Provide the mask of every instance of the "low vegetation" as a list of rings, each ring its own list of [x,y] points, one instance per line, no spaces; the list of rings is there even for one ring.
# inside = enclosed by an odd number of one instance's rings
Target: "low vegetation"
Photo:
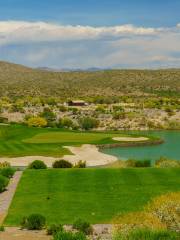
[[[16,170],[14,168],[10,167],[2,167],[4,168],[0,168],[0,175],[1,175],[8,178],[12,178]]]
[[[46,218],[43,215],[39,214],[32,214],[26,217],[23,217],[21,224],[21,226],[23,229],[34,230],[42,230],[45,226],[46,222]]]
[[[54,240],[87,240],[86,236],[82,233],[80,232],[72,233],[74,232],[63,231],[61,231],[56,234],[55,235],[53,239]]]
[[[179,235],[177,233],[164,230],[156,230],[142,229],[138,229],[133,231],[132,231],[126,235],[120,234],[122,233],[117,233],[113,238],[113,240],[177,240],[179,239]]]
[[[76,220],[73,224],[73,228],[79,231],[84,233],[86,235],[91,235],[93,233],[93,229],[89,222],[87,222],[81,219]]]
[[[72,168],[73,166],[71,163],[65,160],[57,160],[59,161],[55,161],[52,166],[54,168]]]
[[[43,161],[39,160],[37,160],[33,161],[33,162],[29,164],[28,168],[31,169],[46,169],[47,167],[45,163]]]
[[[9,182],[9,179],[8,178],[1,175],[0,176],[0,193],[4,191],[6,188]]]

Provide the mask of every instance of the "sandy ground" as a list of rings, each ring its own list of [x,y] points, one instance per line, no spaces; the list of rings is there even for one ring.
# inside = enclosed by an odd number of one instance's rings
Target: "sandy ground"
[[[60,158],[49,157],[39,156],[28,156],[22,157],[8,158],[6,157],[0,158],[0,162],[4,162],[5,161],[10,162],[12,166],[19,167],[25,167],[29,165],[32,161],[37,160],[41,160],[45,162],[48,167],[52,167],[52,163],[56,160],[63,159],[69,161],[73,164],[77,163],[79,160],[86,161],[86,165],[89,166],[96,166],[105,165],[113,162],[117,160],[119,160],[114,156],[109,155],[99,152],[98,148],[94,145],[92,145],[86,144],[79,147],[72,147],[68,146],[67,148],[75,155],[66,155]]]
[[[52,236],[47,236],[45,230],[41,231],[36,231],[22,230],[16,227],[7,227],[5,230],[5,232],[0,233],[0,240],[52,240]],[[90,239],[97,240],[95,239],[100,239],[97,237],[101,236],[103,240],[111,240],[112,230],[112,225],[110,224],[95,224],[97,225],[93,225],[94,234],[93,235]],[[65,226],[65,229],[69,231],[70,229],[71,231],[71,226]]]
[[[51,240],[52,238],[51,236],[47,236],[46,233],[46,231],[33,231],[21,230],[15,227],[10,227],[5,229],[5,232],[0,233],[0,240]]]
[[[115,137],[112,139],[116,141],[131,142],[146,141],[150,139],[145,137],[140,137],[134,138],[136,137],[132,138],[134,137]]]

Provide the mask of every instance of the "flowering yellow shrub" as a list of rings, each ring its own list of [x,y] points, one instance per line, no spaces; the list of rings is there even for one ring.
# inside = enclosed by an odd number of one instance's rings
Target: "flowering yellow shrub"
[[[141,212],[134,212],[123,215],[116,217],[113,221],[114,226],[114,230],[117,232],[121,232],[121,233],[126,235],[127,234],[131,231],[135,230],[136,229],[145,229],[147,228],[153,230],[157,230],[166,229],[166,225],[161,222],[158,217],[154,216],[152,213],[143,211]]]
[[[166,225],[167,229],[173,230],[176,231],[180,231],[180,192],[175,192],[177,193],[168,193],[168,194],[157,197],[154,199],[147,205],[146,210],[152,213],[154,216],[159,218],[162,223]]]
[[[46,127],[47,126],[47,122],[46,119],[45,119],[41,117],[32,117],[30,118],[29,118],[27,122],[28,126],[39,127]]]
[[[177,193],[170,193],[155,198],[149,203],[145,206],[144,211],[138,212],[134,212],[118,216],[113,220],[114,228],[115,233],[120,233],[124,235],[128,235],[131,231],[138,229],[161,230],[165,230],[165,229],[173,231],[180,232],[180,192],[175,192]]]

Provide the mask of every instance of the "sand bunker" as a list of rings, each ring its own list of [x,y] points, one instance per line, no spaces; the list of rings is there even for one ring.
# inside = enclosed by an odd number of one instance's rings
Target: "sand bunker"
[[[114,137],[113,140],[118,141],[127,142],[131,142],[146,141],[150,139],[146,137],[135,137],[137,138],[133,137]]]
[[[87,166],[96,166],[105,165],[109,163],[111,163],[117,160],[118,159],[114,156],[109,155],[99,152],[99,150],[95,145],[91,145],[87,144],[88,145],[83,145],[79,147],[74,147],[68,146],[67,148],[75,155],[66,155],[62,157],[57,158],[53,157],[35,156],[29,156],[10,158],[6,157],[2,158],[0,158],[0,162],[4,162],[5,161],[10,162],[12,166],[19,167],[25,167],[29,165],[32,161],[37,160],[41,160],[45,162],[45,163],[48,167],[52,167],[52,163],[56,160],[63,159],[68,161],[74,164],[81,160],[86,162]]]

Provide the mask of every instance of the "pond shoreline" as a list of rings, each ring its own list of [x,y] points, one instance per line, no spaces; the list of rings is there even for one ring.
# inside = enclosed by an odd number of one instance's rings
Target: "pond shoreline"
[[[157,140],[153,140],[138,142],[123,142],[108,144],[104,144],[96,145],[100,150],[103,149],[113,148],[120,147],[130,147],[147,146],[156,145],[163,144],[164,142],[164,140],[163,139],[159,139]]]

